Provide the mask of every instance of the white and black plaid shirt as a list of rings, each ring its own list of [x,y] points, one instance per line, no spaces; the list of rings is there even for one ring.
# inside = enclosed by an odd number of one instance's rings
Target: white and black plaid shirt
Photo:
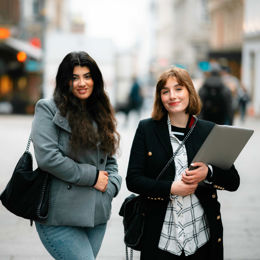
[[[184,197],[175,195],[171,195],[171,200],[168,205],[160,237],[159,246],[160,249],[164,250],[176,255],[181,255],[183,250],[186,256],[194,254],[197,249],[206,244],[210,237],[210,232],[203,209],[195,193]],[[183,145],[174,159],[176,173],[175,180],[180,180],[183,172],[188,167],[187,156],[185,145]],[[168,117],[168,123],[170,138],[173,150],[176,150],[181,142],[178,139],[171,131],[171,124]]]

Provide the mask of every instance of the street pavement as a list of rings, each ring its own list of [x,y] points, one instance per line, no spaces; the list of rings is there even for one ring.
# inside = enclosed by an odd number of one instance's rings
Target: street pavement
[[[237,117],[234,124],[256,130],[254,134],[238,158],[235,164],[240,174],[241,180],[241,185],[238,191],[233,193],[225,191],[219,191],[219,200],[222,206],[222,217],[224,225],[224,242],[225,260],[260,260],[260,205],[258,201],[260,196],[260,175],[259,164],[260,158],[258,149],[260,142],[260,118],[248,118],[242,125]],[[129,193],[126,188],[125,182],[125,178],[131,144],[138,121],[137,114],[131,113],[127,125],[125,125],[124,115],[118,114],[118,129],[121,135],[121,140],[120,153],[118,157],[119,170],[123,180],[121,191],[117,197],[113,200],[112,213],[101,249],[96,260],[125,260],[125,248],[123,240],[123,232],[122,219],[118,214],[120,206],[124,199]],[[30,226],[29,222],[10,213],[0,204],[0,260],[48,260],[52,259],[41,244],[34,226]],[[25,148],[31,125],[32,117],[28,116],[0,115],[0,153],[1,163],[0,192],[8,181],[15,165]],[[139,253],[134,251],[134,260],[139,259]],[[144,112],[141,117],[145,118],[148,114]]]

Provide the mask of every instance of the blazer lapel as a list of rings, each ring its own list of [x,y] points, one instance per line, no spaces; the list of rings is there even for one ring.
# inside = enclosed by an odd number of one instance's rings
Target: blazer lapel
[[[189,138],[187,139],[186,146],[188,157],[188,163],[190,164],[196,154],[205,140],[212,129],[214,125],[213,123],[203,121],[203,123],[202,125],[202,121],[198,120],[197,124],[194,129]]]
[[[158,121],[154,121],[155,123],[155,125],[154,130],[156,135],[160,141],[161,144],[164,149],[169,157],[172,156],[173,152],[172,151],[172,145],[171,147],[169,132],[167,122],[167,115],[162,118],[162,119]]]
[[[58,109],[53,119],[53,122],[58,126],[64,130],[70,133],[71,133],[71,129],[68,122],[67,118],[63,117],[60,113]]]

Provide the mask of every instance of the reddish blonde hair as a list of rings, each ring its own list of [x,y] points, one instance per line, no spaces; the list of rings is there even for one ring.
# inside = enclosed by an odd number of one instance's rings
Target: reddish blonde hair
[[[196,115],[200,113],[201,107],[201,102],[199,97],[194,87],[193,83],[189,74],[186,70],[179,68],[176,67],[169,69],[161,74],[157,83],[156,88],[155,98],[153,107],[152,116],[153,119],[158,120],[162,119],[163,116],[168,113],[163,104],[161,100],[161,91],[164,87],[167,81],[170,77],[175,78],[180,85],[186,87],[189,93],[189,104],[185,111],[187,114]]]

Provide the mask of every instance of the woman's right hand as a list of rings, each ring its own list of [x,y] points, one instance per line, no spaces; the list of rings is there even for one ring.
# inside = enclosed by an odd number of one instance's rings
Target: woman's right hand
[[[107,187],[108,181],[108,175],[107,171],[99,171],[99,174],[98,179],[95,185],[94,184],[94,188],[102,192],[105,192]]]
[[[189,195],[194,193],[198,185],[199,184],[187,184],[182,181],[183,180],[173,181],[171,188],[171,193],[172,195],[185,196]]]

